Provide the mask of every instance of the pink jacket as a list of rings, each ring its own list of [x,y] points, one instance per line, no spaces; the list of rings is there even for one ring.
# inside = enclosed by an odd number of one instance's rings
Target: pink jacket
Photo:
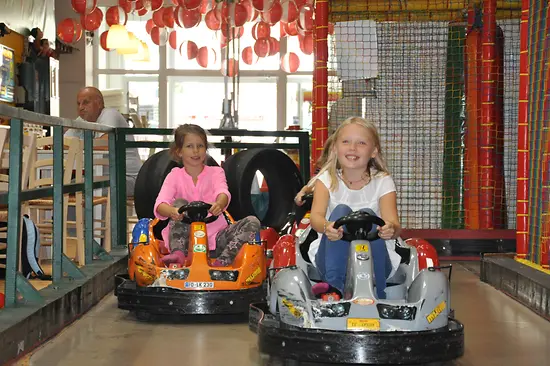
[[[165,203],[171,205],[177,199],[184,199],[189,202],[196,201],[202,201],[208,203],[213,203],[219,194],[224,193],[231,199],[224,171],[221,167],[217,167],[205,166],[203,170],[198,177],[197,184],[195,185],[190,175],[186,172],[184,168],[174,168],[166,177],[156,200],[154,207],[154,212],[156,217],[162,220],[168,219],[160,215],[157,211],[158,204]],[[229,225],[221,214],[217,220],[207,225],[207,233],[209,246],[209,250],[214,250],[216,247],[216,234]],[[169,225],[162,232],[163,241],[167,249],[169,249]]]

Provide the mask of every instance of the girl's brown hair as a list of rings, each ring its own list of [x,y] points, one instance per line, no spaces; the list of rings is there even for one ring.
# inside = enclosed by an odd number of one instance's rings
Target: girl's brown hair
[[[183,147],[185,138],[189,134],[193,134],[199,136],[203,141],[206,148],[208,148],[208,144],[207,135],[206,131],[201,127],[197,125],[193,124],[184,124],[177,127],[174,131],[174,141],[170,145],[169,151],[172,158],[176,161],[181,162],[181,158],[179,155],[179,153]]]

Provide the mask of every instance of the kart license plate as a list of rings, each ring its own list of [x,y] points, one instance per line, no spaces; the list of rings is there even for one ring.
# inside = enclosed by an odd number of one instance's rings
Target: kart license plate
[[[380,320],[378,319],[358,318],[348,318],[347,321],[347,329],[350,330],[361,330],[376,331],[380,330]]]
[[[214,288],[214,282],[185,282],[185,288]]]

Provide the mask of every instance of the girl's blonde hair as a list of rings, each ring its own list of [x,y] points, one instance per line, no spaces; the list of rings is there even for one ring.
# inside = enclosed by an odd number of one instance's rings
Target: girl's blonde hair
[[[332,136],[334,146],[330,149],[327,161],[326,162],[321,169],[318,175],[319,176],[326,171],[328,172],[331,180],[330,190],[333,191],[338,188],[338,177],[340,166],[338,161],[336,152],[334,148],[338,140],[338,136],[343,128],[349,125],[354,124],[364,127],[370,134],[377,151],[376,156],[368,161],[366,172],[370,179],[372,177],[370,173],[385,175],[390,173],[385,162],[380,142],[380,138],[376,127],[373,122],[360,117],[350,117],[340,124]]]
[[[323,166],[327,163],[328,159],[328,158],[333,147],[335,138],[335,134],[331,134],[327,139],[325,142],[321,156],[318,159],[315,165],[317,169],[321,170]],[[316,180],[319,175],[320,174],[317,174],[311,178],[307,184],[310,188],[313,188]]]

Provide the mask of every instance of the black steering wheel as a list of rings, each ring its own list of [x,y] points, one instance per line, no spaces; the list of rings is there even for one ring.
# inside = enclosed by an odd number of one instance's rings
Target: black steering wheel
[[[208,217],[208,211],[213,205],[200,201],[193,201],[179,208],[177,212],[181,214],[185,212],[187,214],[183,216],[182,221],[190,225],[193,222],[203,222],[207,224],[214,222],[218,217],[213,215]]]
[[[384,220],[374,215],[361,211],[355,211],[337,220],[334,224],[334,228],[336,229],[345,224],[348,232],[344,232],[342,239],[347,241],[360,240],[365,240],[372,241],[379,238],[378,231],[370,232],[373,224],[381,227],[385,225]]]

